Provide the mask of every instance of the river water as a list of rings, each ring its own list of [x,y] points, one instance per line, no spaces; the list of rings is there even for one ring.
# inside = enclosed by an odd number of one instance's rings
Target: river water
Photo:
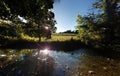
[[[45,48],[45,49],[42,50],[38,49],[4,49],[0,50],[0,76],[120,76],[120,57],[118,52],[104,51],[100,51],[89,49],[83,48],[76,50],[75,50],[68,52],[63,51],[49,50]]]

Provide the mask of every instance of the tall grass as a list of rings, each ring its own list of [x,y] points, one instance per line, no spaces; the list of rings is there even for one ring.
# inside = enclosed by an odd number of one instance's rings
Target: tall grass
[[[52,42],[56,41],[60,41],[58,42],[65,41],[74,40],[78,40],[77,36],[74,34],[75,35],[71,34],[52,34],[51,37],[51,39],[47,39],[47,40],[43,38],[41,39],[44,43],[46,41],[51,42],[54,41]]]
[[[61,42],[73,40],[79,40],[77,36],[74,34],[52,34],[50,39],[48,39],[45,37],[41,37],[41,42],[54,42],[58,41]],[[32,42],[30,41],[34,42],[38,42],[39,40],[39,38],[37,37],[31,37],[28,35],[21,33],[19,38],[15,37],[14,38],[12,37],[6,37],[11,41],[17,41],[21,40],[29,42],[29,41]]]
[[[51,39],[47,39],[44,37],[41,38],[42,43],[43,42],[47,42],[45,41],[49,42],[60,41],[60,42],[63,41],[76,40],[78,40],[77,36],[74,34],[52,34],[51,37]],[[34,41],[36,42],[40,39],[36,37],[31,37],[27,35],[21,34],[21,39],[28,41]]]

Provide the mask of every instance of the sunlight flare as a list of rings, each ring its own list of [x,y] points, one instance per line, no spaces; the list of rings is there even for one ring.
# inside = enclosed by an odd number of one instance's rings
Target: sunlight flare
[[[49,52],[49,50],[47,49],[43,49],[45,50],[41,50],[40,52],[47,55]]]
[[[7,55],[5,54],[1,54],[0,57],[5,57]]]
[[[45,26],[45,29],[48,30],[50,28],[47,26]]]

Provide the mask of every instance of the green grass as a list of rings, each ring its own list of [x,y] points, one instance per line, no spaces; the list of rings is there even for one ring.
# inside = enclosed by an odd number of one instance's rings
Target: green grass
[[[75,35],[77,34],[52,34],[51,37],[51,39],[47,39],[44,37],[41,38],[41,41],[44,42],[51,42],[60,41],[58,42],[68,41],[73,39],[74,40],[78,40],[77,36]],[[30,41],[38,42],[39,38],[31,37],[27,35],[22,35],[21,37],[23,40]]]
[[[77,36],[75,35],[71,35],[69,34],[65,35],[57,34],[53,34],[51,39],[46,40],[49,41],[54,41],[52,42],[57,41],[68,41],[73,39],[74,40],[78,40]],[[42,41],[46,41],[44,40],[42,39]]]
[[[66,34],[52,34],[51,37],[51,39],[47,39],[43,37],[41,38],[41,42],[39,42],[39,38],[31,37],[27,35],[21,35],[21,37],[19,38],[13,38],[5,41],[7,42],[3,45],[4,44],[0,45],[2,48],[18,48],[16,49],[21,48],[39,48],[41,45],[41,48],[45,46],[46,46],[46,45],[51,47],[51,49],[66,50],[66,49],[69,50],[73,49],[77,49],[80,47],[77,45],[83,45],[77,37],[78,36],[71,34],[73,35],[69,34],[65,35]],[[72,47],[73,46],[75,47]]]

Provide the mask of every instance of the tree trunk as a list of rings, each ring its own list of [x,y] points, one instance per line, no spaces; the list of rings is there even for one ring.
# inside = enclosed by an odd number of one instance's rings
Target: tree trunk
[[[41,41],[41,36],[39,36],[39,44]]]
[[[42,35],[41,30],[41,26],[40,28],[41,24],[41,21],[38,21],[38,31],[39,43],[41,42],[41,33]]]

